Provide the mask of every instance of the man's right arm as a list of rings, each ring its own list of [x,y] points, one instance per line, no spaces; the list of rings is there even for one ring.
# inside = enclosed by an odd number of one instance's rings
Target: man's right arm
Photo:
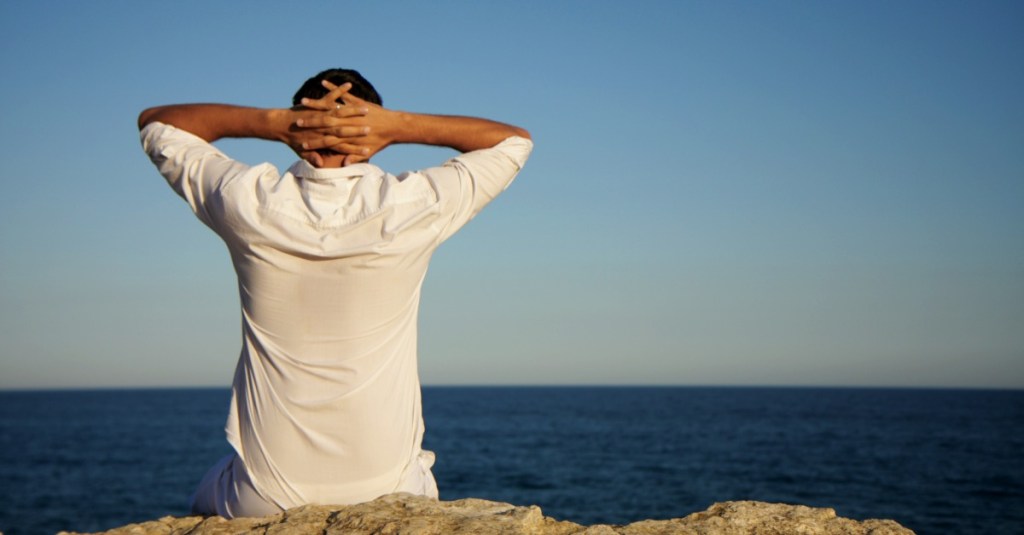
[[[301,148],[305,142],[316,140],[321,134],[312,130],[296,128],[295,123],[297,119],[323,115],[322,111],[287,109],[273,109],[246,107],[226,104],[173,104],[146,109],[139,114],[138,125],[140,131],[149,124],[156,122],[167,124],[188,132],[210,143],[225,138],[251,138],[282,142],[295,150],[299,155],[315,164],[319,158],[314,152]],[[357,106],[336,107],[333,100],[350,90],[351,84],[336,86],[323,98],[312,102],[317,106],[330,108],[334,116],[341,118],[365,113],[365,108]],[[335,144],[334,150],[344,153],[358,153],[362,148],[351,143],[352,138],[363,135],[363,127],[346,127],[334,130],[335,139],[348,138]]]

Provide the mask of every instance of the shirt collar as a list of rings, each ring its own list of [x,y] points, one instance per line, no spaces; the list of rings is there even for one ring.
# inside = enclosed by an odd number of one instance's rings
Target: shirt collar
[[[288,172],[295,176],[310,179],[319,179],[323,180],[340,179],[347,179],[371,174],[378,169],[375,165],[367,163],[354,164],[339,168],[317,168],[313,166],[308,162],[304,160],[299,160],[288,169]]]

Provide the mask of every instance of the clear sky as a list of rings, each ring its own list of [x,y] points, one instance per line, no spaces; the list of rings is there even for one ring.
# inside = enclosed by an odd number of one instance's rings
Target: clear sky
[[[390,108],[484,116],[526,127],[535,138],[535,153],[513,186],[436,254],[425,286],[420,321],[420,370],[426,384],[555,384],[828,385],[1024,387],[1024,3],[979,1],[575,2],[10,2],[0,2],[0,179],[0,388],[229,385],[240,341],[236,287],[225,249],[163,182],[139,148],[135,118],[145,106],[205,101],[284,107],[300,81],[325,67],[355,67],[374,82]],[[381,153],[376,162],[393,172],[436,164],[453,154],[442,149],[401,147]],[[285,147],[261,141],[229,141],[220,147],[239,160],[288,166],[294,158]]]

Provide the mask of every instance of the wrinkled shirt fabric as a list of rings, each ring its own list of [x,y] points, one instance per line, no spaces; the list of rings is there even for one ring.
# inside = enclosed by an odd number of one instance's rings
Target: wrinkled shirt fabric
[[[417,315],[422,285],[432,252],[508,186],[530,156],[532,142],[513,136],[492,148],[461,154],[436,167],[393,175],[369,163],[320,170],[301,160],[283,173],[269,163],[252,166],[233,160],[203,139],[169,125],[152,122],[141,131],[142,147],[173,189],[186,201],[196,216],[225,242],[237,275],[242,317],[242,346],[234,377],[226,433],[235,454],[212,468],[197,492],[216,502],[217,515],[244,516],[311,503],[347,504],[364,502],[396,490],[437,496],[430,469],[434,455],[420,448],[424,431],[417,363]]]

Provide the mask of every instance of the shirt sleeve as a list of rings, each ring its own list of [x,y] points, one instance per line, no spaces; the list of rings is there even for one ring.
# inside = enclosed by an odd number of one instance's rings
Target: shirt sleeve
[[[233,160],[205,140],[186,131],[164,123],[154,122],[145,126],[140,133],[143,149],[174,191],[186,201],[199,219],[208,226],[216,230],[219,192],[234,179],[244,174],[251,168],[247,165]]]
[[[448,161],[440,167],[427,170],[423,172],[432,181],[441,201],[442,209],[451,219],[439,238],[444,241],[456,232],[497,196],[508,187],[525,164],[534,146],[529,139],[513,136],[491,148],[464,153]]]

